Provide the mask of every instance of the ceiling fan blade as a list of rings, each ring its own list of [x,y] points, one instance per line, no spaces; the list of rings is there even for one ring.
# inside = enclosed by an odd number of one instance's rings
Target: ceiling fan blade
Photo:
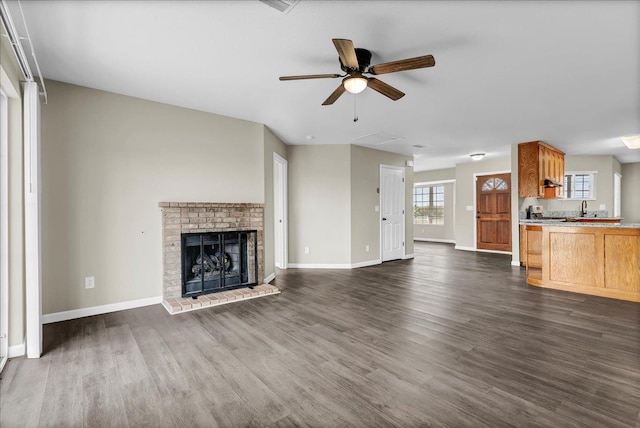
[[[346,67],[352,69],[358,69],[359,65],[355,50],[353,44],[352,40],[342,39],[332,39],[333,43],[337,50],[342,63]]]
[[[282,76],[278,79],[281,81],[296,80],[311,79],[332,78],[337,78],[342,76],[339,74],[317,74],[315,75],[309,75],[287,76]]]
[[[323,105],[330,105],[334,103],[346,90],[343,85],[342,83],[322,104]]]
[[[382,94],[395,101],[401,98],[406,94],[389,85],[375,78],[368,78],[367,81],[368,87]]]
[[[431,55],[417,57],[375,65],[369,68],[368,72],[375,75],[383,74],[416,69],[435,66],[435,58]]]

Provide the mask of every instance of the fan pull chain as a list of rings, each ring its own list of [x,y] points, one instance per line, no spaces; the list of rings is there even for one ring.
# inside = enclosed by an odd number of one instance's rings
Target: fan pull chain
[[[357,111],[356,107],[357,107],[356,103],[356,99],[357,95],[355,94],[353,95],[354,103],[354,117],[353,121],[356,122],[359,120],[357,115]]]

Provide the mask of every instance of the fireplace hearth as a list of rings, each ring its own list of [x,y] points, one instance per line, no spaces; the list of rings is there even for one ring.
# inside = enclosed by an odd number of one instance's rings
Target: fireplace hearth
[[[182,286],[182,297],[192,297],[242,287],[252,287],[258,284],[258,257],[257,230],[243,231],[214,232],[204,233],[185,233],[181,234]]]

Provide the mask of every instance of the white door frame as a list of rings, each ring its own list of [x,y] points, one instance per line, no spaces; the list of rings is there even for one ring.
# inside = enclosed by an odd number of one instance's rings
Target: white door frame
[[[474,250],[480,252],[496,253],[501,254],[512,254],[513,250],[513,237],[512,240],[512,252],[499,251],[493,250],[478,249],[477,246],[477,193],[476,189],[477,177],[482,176],[498,174],[511,174],[511,170],[501,170],[499,171],[479,172],[473,174],[473,212],[473,241],[474,239],[473,248]],[[511,222],[513,222],[513,213],[511,213]],[[511,182],[511,186],[514,184]]]
[[[273,153],[274,171],[274,189],[277,185],[280,190],[281,201],[276,201],[274,197],[274,209],[277,203],[281,203],[282,219],[282,227],[281,248],[276,248],[275,251],[280,251],[282,255],[282,264],[278,267],[285,270],[288,266],[288,161],[276,153]],[[275,176],[276,164],[280,167],[282,171],[280,178],[280,182],[276,182]],[[277,232],[278,220],[275,215],[275,208],[274,210],[274,246],[275,244],[275,237]]]
[[[37,83],[32,81],[24,82],[23,96],[23,113],[24,135],[23,139],[24,159],[24,211],[25,243],[25,299],[26,321],[26,348],[27,358],[40,358],[42,349],[42,307],[41,294],[42,290],[41,261],[41,183],[40,146],[40,110],[39,89]]]
[[[9,264],[9,254],[8,193],[8,121],[8,98],[2,90],[0,89],[0,127],[0,236],[0,370],[1,372],[8,358],[8,330],[9,318],[8,316],[9,306],[8,302],[9,296],[8,290],[9,280],[8,268]]]
[[[380,262],[383,262],[383,252],[384,248],[383,237],[383,226],[382,221],[383,209],[382,205],[383,191],[383,177],[382,170],[385,168],[398,170],[402,172],[403,184],[403,190],[402,194],[403,206],[402,231],[402,238],[403,242],[402,253],[403,251],[402,260],[406,257],[406,199],[406,182],[405,178],[406,174],[405,168],[397,166],[380,164],[379,169],[379,222],[379,244],[380,250],[379,252]]]
[[[619,172],[614,172],[614,194],[613,213],[613,217],[617,217],[621,216],[621,186],[622,176]]]

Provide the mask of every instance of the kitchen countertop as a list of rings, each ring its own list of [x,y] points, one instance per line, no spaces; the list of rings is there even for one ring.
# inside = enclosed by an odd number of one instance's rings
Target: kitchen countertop
[[[580,222],[559,220],[554,220],[534,219],[528,220],[520,220],[519,225],[531,225],[567,227],[611,228],[623,228],[640,229],[640,223],[608,223],[586,222]]]

